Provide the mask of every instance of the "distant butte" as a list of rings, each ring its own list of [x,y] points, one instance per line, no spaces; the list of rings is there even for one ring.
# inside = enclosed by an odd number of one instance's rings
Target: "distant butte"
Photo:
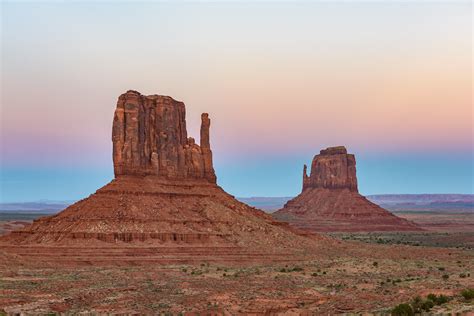
[[[347,153],[346,147],[341,146],[321,150],[319,155],[315,156],[312,162],[310,176],[307,175],[307,165],[303,169],[303,178],[302,193],[285,204],[283,208],[273,214],[276,219],[289,222],[295,227],[317,232],[358,231],[416,231],[421,229],[413,223],[398,217],[368,200],[363,196],[359,194],[356,173],[356,163],[355,156]]]
[[[198,260],[221,261],[287,260],[288,254],[297,251],[303,253],[322,244],[323,237],[308,234],[276,221],[268,214],[240,202],[217,185],[213,165],[209,131],[211,122],[207,113],[201,115],[200,146],[187,134],[184,104],[169,97],[156,95],[146,96],[131,90],[119,96],[114,116],[112,135],[115,179],[88,197],[70,206],[56,215],[40,218],[31,225],[0,238],[0,242],[16,254],[27,256],[33,252],[37,260],[100,262],[138,262],[142,260],[168,263]]]

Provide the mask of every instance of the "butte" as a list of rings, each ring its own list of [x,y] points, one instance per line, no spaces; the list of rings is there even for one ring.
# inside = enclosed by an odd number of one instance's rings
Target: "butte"
[[[326,148],[313,158],[310,176],[307,175],[307,165],[303,169],[303,182],[302,193],[285,204],[283,208],[272,214],[276,219],[289,222],[292,226],[307,230],[319,232],[360,232],[383,231],[416,231],[421,230],[418,226],[411,222],[396,216],[368,200],[358,192],[355,155],[349,154],[344,146]]]
[[[316,249],[329,240],[324,237],[305,233],[273,219],[270,215],[240,202],[217,185],[210,143],[210,119],[207,113],[201,115],[200,145],[187,135],[185,112],[185,104],[167,96],[154,95],[146,96],[131,90],[119,96],[114,116],[112,133],[114,173],[115,179],[88,197],[70,206],[56,215],[41,218],[22,229],[0,238],[1,251],[32,260],[74,263],[139,263],[144,262],[177,263],[212,261],[280,261],[293,260],[300,254],[315,253]]]

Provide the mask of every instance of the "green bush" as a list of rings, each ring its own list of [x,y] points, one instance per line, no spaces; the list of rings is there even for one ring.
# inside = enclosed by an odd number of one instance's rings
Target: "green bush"
[[[420,313],[422,309],[423,301],[420,296],[416,296],[411,302],[411,306],[415,314],[416,313]]]
[[[394,308],[392,309],[391,314],[393,316],[414,316],[415,314],[412,308],[409,304],[404,303],[398,305]]]
[[[420,314],[424,312],[428,312],[436,305],[440,305],[449,302],[450,298],[442,294],[438,296],[435,294],[429,294],[426,299],[422,299],[419,295],[413,298],[409,305],[406,303],[397,305],[392,311],[392,315],[411,315]]]
[[[432,300],[428,299],[424,301],[423,301],[420,306],[421,309],[428,312],[432,308],[433,308],[435,304]]]
[[[435,305],[441,305],[448,302],[450,299],[450,298],[442,294],[438,295],[432,293],[428,295],[427,298],[428,299],[434,302]]]
[[[474,297],[474,289],[468,288],[470,289],[466,289],[461,292],[461,294],[464,298],[464,299],[468,300],[472,300]]]

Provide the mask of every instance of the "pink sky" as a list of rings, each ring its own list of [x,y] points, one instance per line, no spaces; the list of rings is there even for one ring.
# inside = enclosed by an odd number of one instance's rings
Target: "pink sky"
[[[211,139],[217,162],[223,164],[256,157],[304,155],[309,159],[324,146],[345,145],[357,154],[423,153],[428,156],[443,152],[472,154],[473,138],[472,71],[472,8],[469,1],[452,3],[401,2],[397,3],[362,2],[341,3],[320,2],[239,4],[235,3],[145,3],[139,6],[130,4],[56,3],[2,3],[2,43],[1,156],[4,166],[26,165],[31,166],[104,166],[110,163],[112,117],[118,95],[131,88],[143,93],[169,95],[186,103],[189,134],[198,137],[200,112],[209,112],[212,120]]]

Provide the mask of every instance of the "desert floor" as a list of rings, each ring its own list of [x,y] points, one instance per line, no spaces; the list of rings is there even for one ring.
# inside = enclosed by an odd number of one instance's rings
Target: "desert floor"
[[[474,232],[467,231],[464,226],[451,225],[448,231],[434,232],[429,229],[420,233],[350,233],[328,234],[334,241],[335,247],[323,248],[320,253],[311,254],[308,260],[300,261],[287,258],[287,262],[262,263],[221,263],[205,260],[191,264],[169,265],[157,263],[142,264],[138,263],[124,265],[119,262],[93,266],[82,263],[77,265],[69,264],[23,262],[21,257],[6,256],[0,248],[0,313],[12,314],[21,312],[39,314],[68,312],[73,313],[94,313],[155,314],[160,313],[183,314],[197,312],[204,314],[262,314],[266,313],[305,314],[371,313],[378,314],[388,313],[397,304],[411,301],[417,296],[426,297],[429,293],[443,294],[451,298],[449,302],[433,308],[431,313],[474,313],[474,301],[465,300],[460,294],[463,289],[474,288]],[[1,226],[4,233],[28,223],[31,219],[24,216],[16,219],[4,217]],[[432,223],[442,219],[432,214],[417,215],[419,222]]]
[[[358,313],[362,312],[385,313],[399,303],[408,302],[417,296],[424,297],[430,293],[444,294],[452,298],[450,302],[434,308],[438,312],[463,312],[474,311],[474,302],[466,301],[459,293],[464,289],[474,287],[474,251],[467,250],[400,245],[373,245],[356,241],[344,241],[326,259],[324,254],[316,254],[317,259],[294,263],[288,262],[270,264],[238,263],[228,264],[203,262],[199,264],[187,265],[138,264],[125,266],[110,264],[101,266],[73,265],[47,265],[37,266],[33,263],[23,264],[16,258],[3,257],[0,269],[0,306],[4,313],[30,312],[35,313],[85,312],[96,313],[178,313],[198,312],[202,313],[255,314],[277,312],[293,314],[313,314]]]

